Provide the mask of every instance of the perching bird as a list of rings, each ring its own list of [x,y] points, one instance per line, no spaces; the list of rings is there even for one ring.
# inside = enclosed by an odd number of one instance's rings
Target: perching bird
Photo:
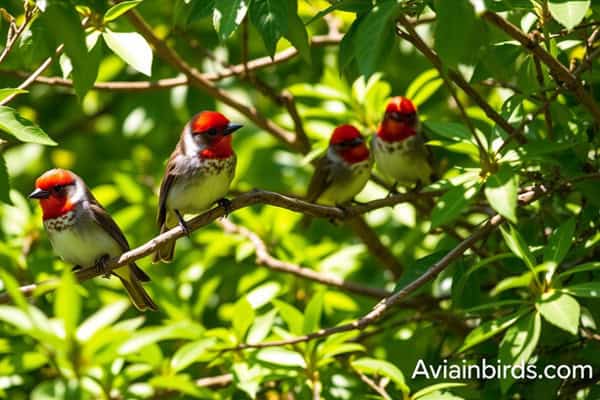
[[[391,99],[387,105],[383,118],[372,141],[372,149],[374,156],[377,170],[396,187],[398,184],[407,185],[417,184],[417,186],[430,184],[434,174],[432,164],[431,154],[425,146],[425,140],[422,133],[416,108],[410,99],[398,96]]]
[[[232,133],[239,129],[242,125],[232,123],[220,113],[213,111],[203,111],[195,116],[185,126],[176,147],[168,161],[160,189],[158,213],[157,220],[161,233],[171,229],[179,223],[189,235],[189,230],[183,218],[185,213],[199,213],[209,209],[213,205],[217,203],[227,208],[228,201],[224,198],[234,177],[236,164],[236,156],[232,148]],[[159,247],[153,258],[154,262],[162,261],[169,262],[173,259],[175,242],[170,242]]]
[[[369,178],[373,161],[364,139],[360,132],[353,125],[340,125],[333,132],[326,154],[316,161],[316,168],[309,185],[308,192],[306,197],[307,201],[330,206],[342,206],[350,202],[365,186]]]
[[[36,189],[28,196],[39,200],[43,213],[43,222],[54,251],[65,261],[72,264],[77,268],[95,266],[101,270],[110,258],[118,256],[129,249],[128,241],[112,218],[93,196],[80,177],[68,170],[52,169],[40,176],[36,181]],[[127,291],[132,302],[138,310],[158,310],[157,306],[143,288],[141,282],[147,282],[151,279],[134,263],[114,269],[111,273],[118,277]]]

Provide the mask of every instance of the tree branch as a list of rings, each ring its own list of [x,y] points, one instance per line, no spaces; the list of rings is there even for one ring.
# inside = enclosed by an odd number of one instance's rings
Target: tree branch
[[[118,91],[133,92],[153,90],[161,90],[181,86],[189,85],[189,78],[185,76],[161,79],[156,81],[125,81],[103,82],[96,82],[92,89],[100,91]],[[299,54],[295,48],[291,47],[275,54],[273,58],[267,56],[248,61],[248,70],[253,71],[277,65],[295,57]],[[227,78],[235,76],[241,76],[244,72],[244,64],[239,64],[230,66],[218,72],[202,73],[201,76],[206,80],[215,82]],[[65,79],[61,77],[49,77],[39,76],[35,78],[35,83],[53,86],[59,86],[71,88],[74,85],[72,79]],[[311,40],[311,46],[316,47],[338,44],[341,41],[342,35],[322,35],[318,36],[313,36]],[[29,77],[31,73],[26,71],[5,69],[7,70],[0,70],[0,74],[8,74],[23,78]]]
[[[3,14],[7,14],[5,16],[9,21],[9,25],[7,35],[7,40],[5,46],[0,54],[0,64],[4,61],[14,46],[14,45],[25,29],[34,16],[37,9],[36,5],[29,2],[30,1],[25,1],[24,6],[24,19],[21,25],[17,28],[15,24],[14,18],[4,10]]]
[[[482,15],[482,17],[502,30],[509,36],[521,43],[525,49],[534,55],[549,68],[550,72],[558,82],[563,82],[578,100],[583,105],[587,108],[597,122],[600,123],[600,109],[594,99],[585,89],[579,80],[567,68],[537,43],[537,41],[528,36],[513,24],[491,11],[485,11]]]
[[[252,348],[261,348],[290,345],[305,342],[339,333],[356,330],[361,330],[379,320],[390,308],[399,303],[422,286],[431,281],[476,242],[485,237],[505,220],[499,214],[495,214],[485,222],[467,238],[461,242],[442,258],[416,279],[397,292],[379,302],[371,311],[362,317],[352,322],[321,330],[308,334],[289,339],[252,344],[246,343],[226,349],[222,351],[237,351]],[[536,187],[519,195],[520,205],[527,205],[548,192],[544,187]]]
[[[334,275],[319,272],[288,262],[274,258],[268,251],[266,244],[257,234],[244,227],[235,224],[228,219],[224,219],[219,222],[225,232],[230,233],[238,234],[249,240],[255,248],[256,258],[256,263],[274,271],[283,272],[326,285],[339,288],[346,291],[366,296],[378,298],[389,296],[391,293],[383,289],[374,288],[346,281]]]
[[[187,76],[189,84],[203,90],[216,99],[233,108],[245,116],[259,127],[272,134],[294,150],[304,153],[309,150],[303,146],[303,142],[299,141],[295,134],[275,124],[260,113],[253,107],[249,107],[237,100],[205,78],[198,70],[192,67],[185,61],[172,49],[156,36],[151,28],[143,19],[137,11],[131,10],[126,14],[131,22],[139,33],[152,45],[157,55],[178,70]]]
[[[399,194],[342,210],[342,209],[310,203],[296,198],[269,191],[255,190],[243,194],[233,199],[229,207],[230,212],[256,204],[266,204],[306,214],[313,217],[344,220],[355,217],[376,209],[391,206],[405,202],[413,201],[418,197],[439,195],[440,192],[428,192]],[[158,247],[165,243],[176,240],[186,235],[179,225],[171,230],[157,236],[144,244],[108,261],[103,272],[94,267],[87,267],[76,272],[76,276],[79,281],[84,281],[102,275],[119,267],[130,263],[154,253]],[[193,231],[208,224],[225,215],[225,210],[221,207],[217,207],[195,217],[186,223],[188,228]],[[45,282],[22,286],[19,291],[28,297],[38,288],[49,283]],[[9,303],[10,299],[7,293],[1,293],[0,298],[0,303]]]

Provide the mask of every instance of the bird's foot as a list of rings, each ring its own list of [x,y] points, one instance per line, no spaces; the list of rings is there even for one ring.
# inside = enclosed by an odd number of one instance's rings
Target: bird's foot
[[[349,218],[349,210],[346,205],[341,205],[337,204],[336,207],[337,208],[341,211],[342,215],[341,219],[345,219]]]
[[[424,186],[423,181],[422,183],[421,179],[418,179],[415,184],[413,188],[412,187],[411,192],[415,193],[419,193],[422,189]]]
[[[191,236],[191,232],[186,222],[183,217],[179,211],[180,210],[174,210],[175,213],[177,217],[179,225],[182,229],[186,236],[190,237]]]
[[[394,182],[390,188],[389,187],[389,191],[387,197],[391,197],[395,195],[399,194],[398,187],[398,182]]]
[[[111,257],[107,254],[105,254],[96,261],[95,266],[96,269],[98,273],[102,274],[104,278],[110,278],[111,270],[107,269],[107,264]]]
[[[74,266],[73,266],[71,270],[72,272],[76,272],[84,268],[80,265],[76,265]]]
[[[223,218],[227,218],[228,216],[231,212],[231,204],[232,204],[231,200],[230,200],[226,198],[221,198],[216,201],[216,203],[218,206],[223,208],[225,213]]]

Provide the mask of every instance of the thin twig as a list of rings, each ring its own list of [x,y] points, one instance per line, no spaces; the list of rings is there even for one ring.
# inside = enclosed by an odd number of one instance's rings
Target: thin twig
[[[25,89],[31,85],[51,64],[62,52],[64,46],[61,43],[56,49],[54,54],[46,59],[36,70],[17,87],[19,89]],[[5,98],[0,102],[0,106],[4,105],[10,102],[17,94],[13,93]]]
[[[293,149],[302,152],[306,152],[307,150],[302,142],[298,141],[295,134],[279,126],[268,119],[254,108],[243,104],[207,79],[196,69],[191,66],[179,56],[177,52],[171,48],[162,40],[155,35],[152,29],[140,15],[137,11],[132,10],[127,13],[129,20],[140,34],[150,43],[158,56],[188,77],[189,84],[201,89],[216,99],[233,108],[248,118],[258,127],[263,129],[279,139]]]
[[[566,87],[570,90],[583,106],[587,108],[597,122],[600,123],[600,108],[592,96],[587,92],[582,84],[571,71],[561,63],[537,43],[537,41],[528,36],[513,24],[492,11],[485,11],[481,16],[502,30],[509,36],[521,43],[525,49],[534,55],[549,68],[550,73],[553,75],[557,82],[563,82]]]
[[[16,29],[14,23],[14,17],[9,26],[7,36],[7,40],[4,48],[0,54],[0,64],[4,61],[14,46],[16,42],[30,22],[35,14],[37,7],[36,5],[26,1],[24,5],[24,18],[22,24]]]
[[[390,295],[391,293],[384,289],[374,288],[346,281],[334,275],[324,273],[320,273],[308,268],[305,268],[296,264],[277,259],[270,254],[264,241],[255,233],[244,227],[235,224],[228,219],[223,219],[218,222],[226,232],[238,234],[248,239],[252,244],[255,249],[256,257],[256,263],[275,271],[283,272],[326,285],[339,288],[346,291],[379,299]]]

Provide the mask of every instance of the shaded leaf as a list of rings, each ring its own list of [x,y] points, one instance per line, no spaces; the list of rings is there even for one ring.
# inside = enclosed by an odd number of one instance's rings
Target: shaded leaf
[[[544,250],[544,262],[552,261],[558,265],[563,261],[572,245],[576,224],[575,220],[571,218],[564,223],[552,233]]]
[[[21,94],[28,93],[28,91],[23,89],[13,88],[2,88],[4,89],[0,89],[0,102],[1,102],[8,97],[17,94]]]
[[[231,36],[231,34],[235,31],[246,15],[248,8],[248,1],[244,0],[214,0],[213,22],[214,26],[219,35],[220,40],[224,41]]]
[[[498,334],[508,328],[516,322],[526,313],[526,310],[522,310],[516,313],[483,323],[469,333],[465,339],[463,345],[459,348],[458,353],[462,352],[472,347],[481,343]]]
[[[62,275],[61,282],[57,289],[54,304],[54,314],[63,321],[67,339],[75,335],[75,334],[81,311],[81,300],[79,295],[77,292],[77,284],[74,275],[70,269],[65,269]]]
[[[585,282],[587,283],[578,284],[566,287],[561,289],[562,292],[568,293],[578,297],[596,298],[600,298],[600,282]]]
[[[288,25],[287,21],[288,15],[288,1],[272,0],[253,0],[251,4],[249,13],[251,21],[261,35],[265,46],[269,55],[273,56],[275,52],[277,43],[283,34],[288,32]]]
[[[480,184],[476,184],[467,188],[460,186],[452,188],[440,197],[432,211],[431,216],[431,229],[434,229],[456,219],[470,203],[477,193],[479,189]]]

